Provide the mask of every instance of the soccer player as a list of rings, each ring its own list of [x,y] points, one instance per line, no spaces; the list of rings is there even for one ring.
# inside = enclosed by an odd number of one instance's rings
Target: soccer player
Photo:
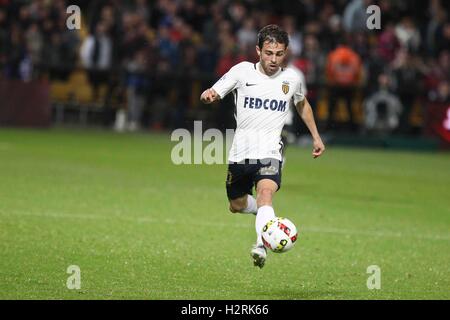
[[[257,235],[256,243],[251,250],[251,255],[255,266],[262,268],[265,263],[267,255],[261,236],[262,228],[267,222],[276,217],[272,204],[274,195],[281,186],[281,172],[282,150],[281,133],[287,115],[290,102],[292,100],[300,116],[308,128],[313,138],[313,146],[312,157],[317,158],[324,152],[325,148],[317,129],[312,110],[301,89],[299,74],[289,68],[282,68],[289,41],[287,33],[276,25],[269,25],[259,30],[256,51],[259,57],[259,63],[242,62],[234,66],[211,87],[202,93],[200,99],[204,103],[208,104],[223,98],[229,93],[233,91],[236,107],[235,119],[236,117],[237,127],[228,159],[229,163],[226,184],[226,188],[230,206],[230,211],[234,213],[251,213],[256,214],[255,226]],[[256,186],[256,200],[252,195],[253,186]]]

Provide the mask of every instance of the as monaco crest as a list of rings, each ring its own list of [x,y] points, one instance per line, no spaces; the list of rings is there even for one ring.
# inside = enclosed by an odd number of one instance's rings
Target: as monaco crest
[[[282,85],[282,90],[284,94],[287,94],[289,91],[289,83],[287,82],[283,82]]]

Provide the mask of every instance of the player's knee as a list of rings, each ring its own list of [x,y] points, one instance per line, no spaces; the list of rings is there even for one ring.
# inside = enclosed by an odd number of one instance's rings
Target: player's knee
[[[229,208],[232,213],[235,213],[243,211],[246,207],[245,199],[237,199],[235,200],[231,200],[230,202],[230,206]]]
[[[229,206],[230,212],[235,213],[242,212],[245,208],[244,206],[237,204],[233,203],[235,204],[230,204],[230,208]]]

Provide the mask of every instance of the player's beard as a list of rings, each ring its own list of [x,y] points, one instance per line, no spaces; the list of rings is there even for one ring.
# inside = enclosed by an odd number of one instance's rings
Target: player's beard
[[[266,74],[270,76],[276,73],[280,67],[280,66],[276,64],[269,63],[265,66],[265,70]]]

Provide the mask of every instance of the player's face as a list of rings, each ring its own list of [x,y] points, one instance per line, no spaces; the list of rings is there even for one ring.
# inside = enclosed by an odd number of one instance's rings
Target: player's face
[[[286,45],[277,42],[273,42],[265,41],[261,50],[257,45],[256,48],[257,52],[260,59],[260,63],[265,73],[270,76],[276,73],[283,63],[286,53]]]

